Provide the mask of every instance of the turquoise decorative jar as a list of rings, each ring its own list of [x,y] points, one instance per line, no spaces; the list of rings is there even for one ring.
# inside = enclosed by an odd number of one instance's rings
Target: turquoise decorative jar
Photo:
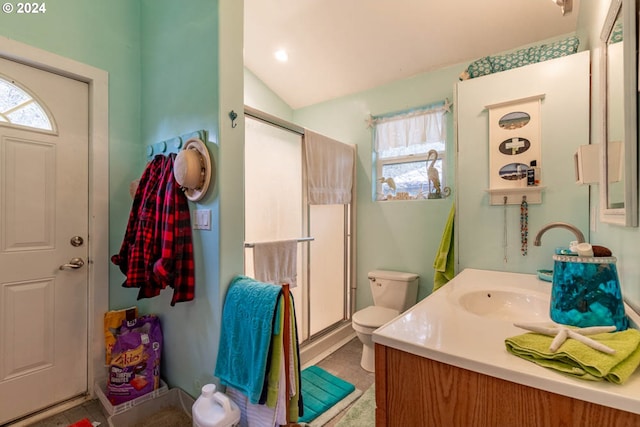
[[[618,331],[626,330],[628,326],[628,319],[625,313],[624,305],[617,273],[615,257],[590,257],[570,255],[554,255],[553,281],[550,305],[550,317],[557,323],[579,327],[600,326],[609,326],[614,325]]]

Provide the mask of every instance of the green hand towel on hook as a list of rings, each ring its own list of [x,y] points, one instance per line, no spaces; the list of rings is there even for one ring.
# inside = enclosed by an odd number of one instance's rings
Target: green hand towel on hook
[[[443,233],[440,245],[433,264],[434,270],[434,282],[433,291],[437,290],[453,278],[455,274],[454,265],[455,260],[454,249],[454,229],[455,207],[455,202],[451,208]]]

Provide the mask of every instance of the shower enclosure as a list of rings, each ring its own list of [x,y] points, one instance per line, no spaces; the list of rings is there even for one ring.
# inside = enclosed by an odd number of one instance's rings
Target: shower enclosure
[[[295,304],[302,363],[323,356],[353,336],[350,320],[351,315],[352,253],[351,247],[352,205],[311,205],[307,203],[303,146],[303,129],[247,107],[245,111],[245,242],[249,243],[310,237],[314,240],[298,242],[297,286],[291,289]],[[253,257],[252,248],[245,248],[245,275],[253,275]]]

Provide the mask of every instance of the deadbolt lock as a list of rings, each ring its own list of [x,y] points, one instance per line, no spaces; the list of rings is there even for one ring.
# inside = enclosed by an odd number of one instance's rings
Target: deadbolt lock
[[[82,246],[82,245],[84,242],[83,238],[80,236],[75,236],[70,239],[70,244],[75,247],[77,247]]]

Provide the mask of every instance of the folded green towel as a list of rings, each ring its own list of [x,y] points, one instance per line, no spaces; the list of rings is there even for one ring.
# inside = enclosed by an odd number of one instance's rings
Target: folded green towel
[[[604,380],[618,384],[624,383],[640,364],[640,331],[633,329],[628,329],[624,331],[592,335],[588,337],[616,350],[615,354],[607,354],[594,349],[574,339],[567,339],[555,353],[550,351],[549,347],[554,337],[544,335],[536,333],[527,333],[506,339],[505,344],[508,352],[544,367],[550,368],[575,377],[587,380]]]

